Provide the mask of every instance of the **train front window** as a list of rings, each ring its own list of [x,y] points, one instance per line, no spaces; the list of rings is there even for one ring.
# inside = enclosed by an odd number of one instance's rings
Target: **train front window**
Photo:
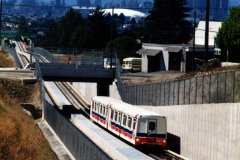
[[[157,120],[153,119],[149,119],[148,124],[148,132],[152,133],[155,132],[156,132],[156,128]]]

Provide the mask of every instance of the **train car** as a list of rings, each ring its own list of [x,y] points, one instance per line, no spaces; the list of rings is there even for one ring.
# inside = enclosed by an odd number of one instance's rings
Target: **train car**
[[[166,117],[150,111],[142,109],[136,106],[128,104],[118,100],[108,97],[97,96],[92,98],[92,102],[90,110],[90,118],[97,123],[113,133],[134,145],[138,146],[141,145],[150,144],[159,145],[165,148],[167,144],[167,121]]]
[[[139,58],[130,57],[128,58],[123,59],[123,62],[122,67],[123,71],[126,71],[137,72],[141,71],[141,66],[142,60],[143,59]]]

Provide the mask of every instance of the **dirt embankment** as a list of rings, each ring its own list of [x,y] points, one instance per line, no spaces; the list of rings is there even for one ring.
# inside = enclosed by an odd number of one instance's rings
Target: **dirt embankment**
[[[32,103],[37,106],[40,106],[40,98],[37,86],[35,85],[31,85],[25,86],[22,82],[3,79],[0,79],[0,127],[0,160],[6,160],[10,159],[15,160],[38,160],[49,159],[47,160],[57,159],[55,154],[53,153],[43,135],[37,125],[34,121],[32,117],[26,115],[19,106],[19,104],[27,102]]]
[[[15,67],[15,61],[14,63],[13,58],[8,55],[6,51],[5,53],[5,51],[1,49],[0,52],[0,67]]]
[[[32,117],[28,116],[24,113],[22,109],[19,105],[22,103],[31,103],[35,106],[41,106],[40,95],[38,88],[36,84],[32,85],[24,85],[21,80],[6,79],[0,78],[0,160],[54,160],[58,157],[54,154],[45,138]],[[15,63],[13,62],[12,58],[8,56],[5,52],[0,51],[0,67],[15,67]]]

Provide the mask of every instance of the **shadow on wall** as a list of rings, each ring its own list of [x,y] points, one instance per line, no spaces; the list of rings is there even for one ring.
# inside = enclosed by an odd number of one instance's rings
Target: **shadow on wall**
[[[181,145],[180,147],[181,142],[180,137],[177,136],[170,133],[167,133],[168,143],[168,149],[176,153],[180,154],[180,153]]]

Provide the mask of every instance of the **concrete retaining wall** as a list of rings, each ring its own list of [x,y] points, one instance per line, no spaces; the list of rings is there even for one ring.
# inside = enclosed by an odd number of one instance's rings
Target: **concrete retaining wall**
[[[73,82],[73,86],[79,93],[85,97],[88,102],[91,102],[91,98],[95,96],[97,96],[97,84],[95,83],[89,83],[77,82]],[[109,96],[114,98],[117,99],[121,100],[121,97],[117,89],[117,87],[115,82],[113,82],[113,84],[109,86],[109,94],[110,94]],[[106,89],[108,89],[107,87]]]
[[[102,150],[88,137],[81,131],[77,128],[68,120],[52,106],[46,101],[45,100],[44,107],[44,117],[43,117],[47,122],[49,126],[53,129],[55,133],[59,138],[72,155],[77,160],[109,160],[113,159],[111,158]]]
[[[77,82],[73,82],[73,84],[72,84],[75,89],[89,102],[91,102],[91,98],[95,96],[97,96],[97,84],[95,83],[87,83]]]
[[[163,115],[167,116],[168,131],[170,134],[169,138],[174,137],[170,147],[175,144],[177,145],[179,143],[180,154],[191,159],[196,160],[240,160],[240,103],[225,103],[223,104],[209,104],[191,105],[169,106],[138,106],[159,113]]]

